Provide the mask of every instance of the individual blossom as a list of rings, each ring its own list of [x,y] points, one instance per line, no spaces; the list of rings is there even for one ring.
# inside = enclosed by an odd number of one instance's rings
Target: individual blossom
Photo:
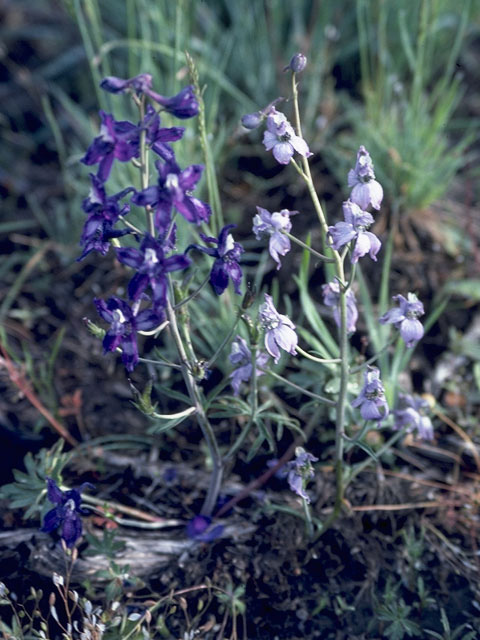
[[[83,483],[79,489],[75,489],[64,491],[60,489],[52,478],[47,477],[47,496],[50,502],[56,506],[45,514],[43,521],[43,525],[41,531],[49,533],[61,526],[61,537],[68,548],[73,547],[75,543],[80,537],[82,533],[82,521],[80,516],[90,513],[81,507],[81,493],[87,488],[94,489],[93,485],[89,483]]]
[[[267,130],[264,132],[263,143],[267,151],[272,149],[275,159],[281,164],[289,164],[295,152],[306,158],[312,155],[305,140],[295,134],[293,127],[288,121],[285,115],[272,107],[266,119]]]
[[[104,78],[99,86],[110,93],[122,93],[128,90],[134,91],[138,95],[144,94],[157,103],[164,107],[165,111],[180,119],[187,119],[198,115],[199,109],[199,104],[194,91],[194,87],[190,85],[182,89],[179,93],[172,97],[166,97],[155,92],[152,87],[152,78],[151,74],[141,74],[129,79],[122,79],[117,77],[111,76]]]
[[[128,372],[133,371],[139,359],[136,332],[152,330],[160,325],[163,315],[151,309],[147,309],[137,312],[138,302],[132,308],[127,302],[113,295],[107,302],[98,298],[94,300],[98,313],[110,326],[103,340],[104,353],[115,351],[119,347],[122,351],[121,359]]]
[[[259,316],[261,324],[265,332],[265,347],[267,351],[274,359],[275,364],[278,363],[281,354],[280,349],[284,350],[293,355],[296,355],[296,348],[298,343],[298,339],[293,322],[285,315],[279,314],[275,307],[271,296],[265,293],[265,301],[261,306],[259,310]]]
[[[160,312],[166,305],[168,283],[166,275],[170,272],[187,268],[191,263],[190,259],[182,253],[166,257],[161,243],[147,233],[144,237],[139,248],[120,248],[116,250],[118,260],[122,263],[133,268],[136,272],[128,286],[129,298],[136,302],[141,299],[142,295],[149,285],[152,291],[153,309]]]
[[[210,282],[213,287],[216,294],[221,295],[228,286],[229,279],[231,279],[236,293],[241,294],[240,287],[243,275],[239,263],[240,257],[244,251],[243,247],[238,243],[234,241],[233,237],[229,231],[237,225],[231,224],[223,227],[219,234],[218,238],[210,237],[200,234],[202,240],[207,243],[217,245],[215,248],[211,247],[206,247],[196,244],[191,245],[186,249],[185,253],[194,248],[210,256],[215,258],[210,275]]]
[[[287,480],[291,490],[304,499],[308,503],[310,503],[310,499],[306,491],[306,486],[309,480],[314,477],[314,471],[311,463],[318,461],[318,458],[307,452],[301,447],[297,447],[295,450],[296,459],[286,464],[288,471]]]
[[[350,200],[359,206],[362,210],[366,210],[370,205],[375,209],[380,209],[381,204],[383,197],[383,188],[375,179],[374,167],[370,155],[363,145],[360,147],[357,153],[357,158],[355,168],[350,170],[348,174],[348,186],[352,188]]]
[[[403,340],[408,348],[414,347],[417,342],[424,336],[424,329],[417,317],[424,315],[424,308],[422,303],[414,293],[408,293],[406,298],[400,294],[393,297],[393,300],[398,303],[398,306],[391,309],[384,314],[378,321],[382,324],[392,324],[398,329]]]
[[[385,396],[384,388],[380,378],[380,373],[379,368],[368,366],[364,374],[364,385],[358,397],[351,403],[353,407],[360,407],[360,411],[361,415],[364,420],[372,420],[381,421],[389,415],[389,408]]]
[[[224,529],[223,525],[217,524],[212,527],[212,518],[202,515],[198,515],[187,522],[186,533],[189,538],[196,541],[209,542],[214,540],[221,536]]]
[[[156,165],[158,173],[158,186],[151,186],[135,194],[132,198],[132,202],[139,206],[151,206],[155,212],[155,228],[161,233],[165,232],[170,224],[173,206],[187,221],[198,224],[208,221],[211,211],[209,205],[197,199],[190,195],[201,177],[203,170],[203,165],[191,165],[182,171],[174,161],[161,162],[157,160]]]
[[[374,221],[373,216],[369,213],[359,208],[361,207],[349,200],[343,203],[344,222],[339,222],[334,225],[329,227],[329,232],[331,239],[331,247],[338,251],[343,246],[355,240],[355,243],[352,251],[351,260],[352,264],[356,263],[358,259],[368,253],[373,260],[377,260],[376,256],[381,247],[381,242],[374,234],[366,230]]]
[[[290,220],[290,216],[299,212],[292,212],[284,208],[279,212],[270,213],[268,210],[257,206],[257,213],[253,220],[253,231],[258,241],[264,233],[270,235],[269,244],[269,252],[271,256],[277,263],[277,271],[281,266],[279,255],[284,256],[290,251],[291,246],[290,239],[282,232],[290,232],[292,225]]]
[[[149,148],[150,148],[164,160],[168,162],[175,161],[174,149],[167,143],[177,141],[182,138],[185,130],[185,127],[168,127],[170,128],[161,127],[161,120],[159,115],[151,105],[147,105],[145,116],[139,126],[139,131],[145,128],[146,134],[146,141]]]
[[[82,208],[88,217],[84,225],[80,243],[84,250],[78,260],[82,260],[92,251],[97,251],[103,255],[108,252],[111,239],[130,233],[128,229],[117,230],[113,228],[120,218],[128,213],[130,209],[129,204],[120,205],[119,201],[129,193],[134,191],[133,187],[129,187],[112,196],[107,196],[104,184],[101,179],[90,173],[92,185],[89,195],[82,203]]]
[[[87,166],[99,164],[97,174],[98,178],[104,182],[108,179],[113,163],[115,159],[122,162],[126,162],[139,155],[139,141],[138,128],[132,123],[128,121],[115,121],[112,115],[100,110],[100,115],[102,122],[100,129],[100,134],[94,140],[81,160]]]
[[[429,410],[429,404],[427,400],[417,395],[403,394],[399,394],[398,407],[394,412],[394,429],[401,429],[405,428],[409,433],[416,429],[417,434],[420,439],[433,440],[433,426],[430,418],[426,414]]]
[[[252,361],[252,355],[245,339],[237,335],[233,342],[229,359],[232,364],[238,367],[229,375],[235,396],[239,395],[241,383],[249,381],[252,375],[253,370]],[[259,377],[264,374],[263,370],[269,358],[268,355],[262,352],[257,352],[256,359],[256,365],[260,368],[256,370],[256,376]]]
[[[322,292],[325,305],[333,309],[333,314],[334,320],[338,327],[341,327],[340,295],[340,286],[338,281],[335,280],[327,284],[322,285]],[[358,311],[356,303],[356,298],[353,291],[350,287],[346,293],[346,318],[347,332],[351,333],[356,330],[356,324],[358,317]]]

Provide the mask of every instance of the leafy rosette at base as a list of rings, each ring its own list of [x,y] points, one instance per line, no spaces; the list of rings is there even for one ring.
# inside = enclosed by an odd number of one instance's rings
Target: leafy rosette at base
[[[97,251],[103,255],[108,252],[110,245],[110,239],[121,237],[131,232],[127,229],[116,230],[112,229],[121,216],[125,216],[130,210],[128,203],[120,206],[119,201],[129,193],[134,191],[134,187],[129,187],[112,196],[107,197],[103,181],[94,174],[90,174],[92,185],[89,196],[82,202],[82,208],[88,216],[84,226],[80,242],[84,249],[78,260],[82,260],[92,251]]]
[[[141,74],[129,79],[122,79],[114,76],[110,76],[103,79],[100,85],[102,89],[111,93],[123,93],[130,90],[138,95],[145,94],[152,100],[161,105],[165,111],[180,119],[187,119],[198,115],[199,109],[199,104],[194,91],[194,87],[190,85],[182,89],[179,93],[172,97],[166,97],[152,90],[152,74]]]
[[[361,209],[358,205],[351,201],[347,201],[343,203],[344,222],[339,222],[334,225],[329,227],[329,234],[331,238],[331,244],[332,248],[338,251],[341,247],[355,240],[351,258],[352,265],[356,263],[358,259],[368,253],[373,260],[377,260],[376,256],[381,247],[381,242],[374,234],[366,230],[374,221],[373,216],[369,213]]]
[[[259,316],[260,322],[265,332],[265,347],[267,351],[274,359],[275,365],[279,360],[281,355],[280,349],[284,350],[292,355],[296,355],[296,349],[298,342],[298,337],[295,331],[295,326],[288,316],[278,313],[273,303],[271,295],[265,294],[265,301],[261,306],[259,310]]]
[[[397,302],[399,306],[391,309],[384,314],[378,321],[382,324],[392,324],[400,331],[400,335],[408,348],[414,347],[424,334],[424,329],[418,317],[424,315],[424,308],[422,303],[414,293],[408,293],[406,298],[400,294],[392,297]]]
[[[143,239],[139,248],[120,248],[116,250],[118,260],[122,263],[135,269],[136,273],[130,282],[128,288],[129,298],[136,302],[141,299],[142,295],[149,285],[152,292],[153,309],[161,314],[166,305],[168,282],[166,273],[187,268],[191,263],[190,259],[183,254],[176,254],[165,258],[164,250],[162,244],[147,233]]]
[[[375,179],[374,167],[370,155],[363,145],[359,147],[355,168],[348,172],[348,186],[352,188],[350,200],[359,206],[362,210],[366,210],[370,206],[378,210],[380,208],[383,197],[383,188]]]
[[[406,428],[409,433],[415,430],[419,439],[433,440],[434,434],[431,419],[426,415],[430,407],[428,401],[421,397],[416,395],[404,394],[399,394],[398,407],[393,413],[394,417],[394,429],[401,429]]]
[[[299,213],[296,211],[291,211],[284,209],[279,212],[270,213],[268,210],[257,206],[257,213],[253,220],[253,231],[258,241],[264,233],[270,235],[269,244],[269,252],[271,256],[277,263],[277,271],[281,266],[279,255],[284,256],[290,251],[291,247],[290,239],[282,232],[290,232],[292,225],[290,220],[290,216]]]
[[[264,132],[263,143],[267,151],[272,150],[275,159],[281,164],[289,164],[295,152],[306,158],[312,155],[304,139],[296,135],[292,126],[288,121],[285,115],[272,107],[266,119],[267,130]]]
[[[99,164],[97,175],[100,180],[104,182],[108,179],[113,163],[115,159],[121,162],[128,162],[133,158],[139,156],[139,128],[129,121],[115,121],[112,115],[100,110],[100,115],[102,122],[99,136],[95,138],[93,142],[87,150],[86,155],[80,160],[87,166]]]
[[[204,242],[211,244],[216,244],[217,248],[206,247],[196,244],[191,245],[185,250],[185,254],[192,249],[196,249],[201,252],[215,258],[210,275],[210,282],[216,294],[220,295],[224,292],[228,285],[229,279],[231,279],[234,286],[235,293],[241,294],[240,288],[243,274],[239,262],[241,256],[244,252],[243,247],[238,243],[234,241],[233,236],[229,233],[230,229],[235,228],[237,225],[231,224],[223,227],[219,234],[218,239],[201,234],[200,236]]]
[[[335,280],[327,284],[322,285],[322,292],[325,305],[333,309],[333,315],[335,323],[339,328],[341,325],[340,298],[340,284]],[[356,323],[358,319],[358,312],[355,295],[351,288],[346,291],[346,318],[347,332],[351,333],[356,330]]]
[[[82,533],[82,521],[80,515],[86,515],[90,512],[81,507],[81,493],[87,488],[94,489],[93,485],[89,483],[83,483],[79,489],[74,489],[66,491],[62,491],[52,479],[47,476],[47,495],[50,502],[56,505],[52,510],[48,511],[44,517],[41,531],[49,533],[61,526],[61,536],[68,548],[71,548],[80,537]]]
[[[127,302],[117,297],[112,297],[106,302],[100,298],[94,300],[98,313],[105,321],[111,325],[103,340],[104,353],[115,351],[119,347],[122,351],[121,358],[128,372],[133,371],[139,359],[136,335],[138,331],[148,331],[158,327],[163,319],[163,315],[151,309],[146,309],[137,313],[135,308],[139,303],[135,303],[134,308],[130,307]]]
[[[364,374],[364,385],[358,397],[352,401],[352,407],[359,407],[361,415],[364,420],[372,420],[380,422],[388,416],[389,412],[389,408],[385,396],[384,388],[380,378],[380,372],[378,368],[368,366]]]
[[[238,367],[229,375],[235,396],[239,395],[240,389],[241,382],[248,382],[251,378],[253,372],[252,359],[252,355],[245,339],[237,335],[233,342],[229,359],[232,364]],[[260,369],[264,368],[269,358],[268,354],[259,351],[256,356],[256,363],[259,369],[256,369],[256,376],[259,377],[265,373]]]
[[[211,212],[209,205],[189,195],[201,178],[204,167],[200,165],[192,165],[181,171],[175,161],[170,161],[163,163],[159,161],[155,163],[158,173],[158,186],[151,186],[135,194],[132,198],[132,203],[144,207],[151,206],[155,212],[155,226],[159,233],[164,233],[170,224],[173,206],[189,222],[197,224],[208,222]]]

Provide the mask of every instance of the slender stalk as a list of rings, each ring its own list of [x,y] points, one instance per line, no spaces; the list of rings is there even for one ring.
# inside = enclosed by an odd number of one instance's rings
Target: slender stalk
[[[226,345],[230,340],[237,326],[241,316],[241,312],[239,312],[235,321],[230,330],[213,355],[209,360],[206,366],[208,368],[210,368],[216,360]]]
[[[269,370],[261,370],[265,373],[273,377],[283,383],[310,397],[311,397],[329,406],[333,407],[338,406],[336,402],[312,392],[309,391],[274,372]]]
[[[296,350],[302,355],[308,359],[321,364],[337,364],[341,362],[340,358],[330,359],[326,359],[320,358],[313,356],[307,352],[305,351],[297,345]]]
[[[145,127],[143,127],[140,134],[140,162],[141,184],[142,190],[146,189],[149,185],[148,151],[146,141],[146,134],[147,132]],[[147,227],[151,236],[155,238],[155,232],[153,212],[150,206],[146,206],[146,213]],[[145,115],[145,99],[143,95],[138,104],[140,116],[140,122],[143,122]]]
[[[181,364],[183,378],[191,401],[196,410],[196,416],[207,445],[212,460],[213,466],[210,483],[201,512],[202,515],[210,516],[215,506],[220,489],[224,470],[221,456],[215,434],[204,410],[201,398],[200,391],[192,374],[191,369],[180,334],[175,313],[169,300],[167,300],[167,305],[166,310],[170,328],[179,356]]]
[[[318,252],[288,232],[284,230],[281,232],[288,237],[292,241],[304,249],[308,250],[311,254],[319,259],[324,262],[331,263],[335,262],[335,260],[324,255]]]

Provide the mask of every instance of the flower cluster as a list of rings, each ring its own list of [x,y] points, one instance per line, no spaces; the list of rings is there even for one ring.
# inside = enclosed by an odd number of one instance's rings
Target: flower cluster
[[[171,143],[181,140],[185,127],[162,127],[160,113],[165,112],[179,119],[187,119],[198,115],[199,105],[192,86],[186,87],[175,96],[166,97],[154,91],[151,74],[141,74],[129,79],[107,77],[101,83],[101,88],[112,94],[131,93],[139,109],[141,119],[136,123],[128,121],[116,121],[112,114],[100,112],[101,123],[100,132],[86,151],[81,161],[88,166],[98,165],[96,174],[91,174],[91,190],[82,207],[87,216],[80,243],[83,249],[80,261],[93,251],[106,255],[112,241],[131,233],[139,243],[138,247],[117,247],[116,258],[135,272],[127,288],[128,300],[112,297],[107,300],[96,299],[95,303],[100,316],[111,325],[103,340],[104,352],[121,350],[123,363],[128,371],[132,371],[138,362],[137,332],[152,330],[162,322],[168,297],[168,273],[186,269],[192,262],[185,253],[175,255],[176,227],[173,221],[174,212],[178,212],[189,222],[197,225],[208,221],[212,213],[209,205],[192,195],[203,173],[203,166],[194,164],[183,169],[179,167]],[[227,226],[222,230],[218,239],[201,236],[206,242],[217,244],[215,249],[193,246],[215,258],[211,276],[211,282],[217,294],[222,293],[231,278],[236,292],[240,293],[242,274],[238,261],[243,249],[238,243],[234,243]],[[115,162],[133,162],[144,172],[144,155],[150,152],[156,155],[157,183],[147,187],[143,181],[141,191],[129,186],[114,195],[107,194],[107,183]],[[130,209],[130,203],[144,208],[151,221],[149,232],[143,233],[124,220]],[[145,301],[149,306],[141,310]],[[131,202],[124,202],[128,195]]]
[[[277,264],[277,270],[281,268],[280,256],[284,256],[289,252],[291,247],[290,240],[285,233],[290,233],[292,225],[289,217],[299,212],[283,209],[279,212],[270,213],[269,211],[261,207],[257,206],[257,213],[253,220],[253,231],[258,241],[264,233],[270,236],[269,243],[269,251],[271,256]]]
[[[420,439],[433,440],[433,426],[430,418],[426,414],[429,409],[429,404],[427,400],[419,396],[407,394],[399,394],[398,407],[393,413],[394,417],[394,429],[401,429],[406,428],[409,433],[415,430]]]
[[[66,491],[61,490],[52,478],[47,477],[47,496],[50,502],[56,506],[45,514],[41,531],[48,533],[53,531],[61,526],[61,537],[68,548],[72,548],[82,533],[82,521],[80,516],[90,513],[81,506],[81,493],[87,488],[94,489],[93,485],[89,483],[83,483],[79,489],[74,489]]]

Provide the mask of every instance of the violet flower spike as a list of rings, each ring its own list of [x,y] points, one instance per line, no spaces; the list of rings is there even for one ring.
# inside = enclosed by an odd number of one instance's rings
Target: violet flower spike
[[[175,161],[161,162],[157,161],[155,165],[159,174],[157,186],[151,186],[135,194],[132,198],[132,202],[139,206],[151,206],[155,211],[155,226],[159,233],[165,233],[170,223],[173,206],[187,221],[197,224],[208,222],[211,212],[209,205],[197,199],[190,195],[201,177],[204,169],[203,165],[192,165],[181,171]]]
[[[322,285],[322,292],[325,305],[333,309],[333,313],[334,321],[339,328],[341,324],[340,299],[340,284],[335,280],[327,284]],[[355,332],[356,328],[356,323],[358,319],[358,311],[356,303],[356,298],[353,291],[350,287],[346,292],[347,322],[347,332],[350,333]]]
[[[288,121],[285,115],[272,107],[266,119],[267,130],[264,132],[263,143],[267,151],[272,150],[275,158],[280,164],[289,164],[295,152],[304,157],[307,158],[313,155],[309,150],[307,143],[300,137],[296,135],[292,126]]]
[[[110,248],[110,239],[121,237],[131,232],[127,229],[116,230],[112,229],[121,216],[125,216],[131,208],[127,203],[120,207],[119,201],[129,193],[134,191],[134,187],[129,187],[112,196],[107,196],[103,181],[94,174],[90,174],[92,184],[89,196],[82,202],[82,208],[88,216],[84,226],[80,242],[83,247],[83,251],[77,261],[81,261],[92,251],[97,251],[105,256]]]
[[[104,182],[108,179],[113,163],[115,159],[121,162],[128,162],[133,158],[139,156],[139,133],[138,128],[133,123],[126,121],[115,121],[112,115],[100,111],[100,115],[102,122],[100,129],[100,134],[94,140],[87,150],[85,155],[80,161],[89,166],[99,164],[97,174],[99,179]]]
[[[362,210],[366,210],[370,205],[375,209],[380,209],[381,204],[383,197],[383,188],[375,179],[374,167],[370,155],[363,145],[360,147],[357,153],[357,158],[355,168],[350,170],[348,174],[348,186],[352,188],[350,200],[359,206]]]
[[[269,252],[271,256],[277,264],[277,270],[281,268],[281,264],[279,256],[284,256],[290,251],[291,247],[290,239],[282,231],[290,232],[292,225],[289,217],[299,212],[283,209],[279,212],[270,213],[268,210],[257,206],[257,213],[253,220],[253,231],[257,240],[260,240],[262,234],[266,234],[270,235],[269,244]]]
[[[309,505],[310,501],[310,498],[306,492],[306,485],[309,480],[314,477],[314,471],[311,463],[318,461],[318,458],[307,452],[301,447],[297,447],[295,451],[296,459],[287,463],[288,474],[287,479],[291,490],[305,500]]]
[[[137,312],[135,308],[130,307],[127,302],[117,297],[113,296],[106,301],[97,298],[93,300],[100,316],[111,325],[103,340],[104,353],[113,352],[120,347],[122,351],[121,358],[128,372],[132,372],[138,362],[139,358],[136,334],[139,331],[147,331],[156,328],[162,321],[163,315],[151,309],[147,309]]]
[[[265,301],[261,306],[259,310],[259,316],[260,322],[265,332],[265,347],[267,351],[274,359],[276,365],[281,357],[280,349],[284,350],[292,355],[296,355],[296,349],[298,342],[298,337],[295,331],[295,326],[288,316],[279,313],[274,306],[272,297],[265,293]]]
[[[234,396],[239,396],[241,383],[249,381],[252,375],[253,370],[252,361],[252,355],[245,339],[238,335],[232,343],[231,352],[228,358],[232,364],[237,366],[228,377],[231,378],[231,384],[234,391]],[[265,374],[262,370],[265,366],[269,358],[268,355],[262,352],[257,352],[256,359],[256,363],[259,368],[256,371],[257,378]]]
[[[128,293],[131,300],[136,301],[140,300],[146,288],[150,285],[153,295],[153,310],[161,313],[166,305],[168,284],[167,273],[187,268],[191,263],[190,259],[183,254],[176,254],[165,258],[163,245],[147,233],[144,237],[139,249],[133,248],[120,248],[116,250],[118,260],[122,263],[133,268],[136,272],[128,286]]]
[[[240,257],[244,252],[243,247],[238,243],[234,241],[233,236],[228,232],[237,225],[231,224],[223,227],[220,232],[218,238],[210,237],[200,234],[201,239],[210,244],[216,244],[217,248],[206,247],[196,244],[189,245],[185,251],[185,254],[192,249],[196,249],[201,252],[215,258],[210,275],[210,282],[216,294],[220,295],[224,292],[228,285],[229,279],[231,279],[234,286],[235,293],[241,294],[240,287],[243,275],[239,262]]]
[[[41,531],[49,533],[61,526],[61,537],[68,548],[72,548],[82,533],[82,521],[80,515],[86,515],[90,512],[81,507],[81,494],[86,488],[95,489],[91,483],[83,483],[79,489],[75,489],[64,491],[60,489],[52,478],[47,477],[47,496],[50,502],[56,506],[45,514],[43,521],[43,525]]]
[[[360,411],[361,415],[364,420],[374,420],[380,422],[388,416],[389,412],[389,408],[385,396],[384,388],[380,378],[380,373],[379,368],[368,366],[364,374],[364,385],[358,397],[352,401],[352,407],[360,407]]]
[[[394,428],[399,430],[405,428],[409,433],[416,429],[418,437],[425,440],[433,440],[434,435],[433,430],[433,426],[430,418],[426,414],[429,409],[429,403],[423,398],[416,395],[404,394],[400,394],[398,399],[399,407],[393,412],[394,416]]]
[[[331,244],[332,248],[338,251],[341,247],[355,240],[355,243],[352,251],[351,260],[352,264],[356,263],[358,259],[368,253],[373,260],[377,260],[376,256],[381,247],[381,242],[374,234],[366,230],[374,221],[373,216],[368,212],[364,211],[356,204],[349,200],[343,203],[344,222],[339,222],[328,228],[331,239]]]
[[[424,334],[424,329],[417,317],[424,315],[424,308],[422,303],[414,293],[408,293],[406,298],[400,294],[392,297],[397,302],[399,306],[391,309],[384,314],[378,321],[382,324],[392,324],[400,331],[400,335],[408,348],[414,347]]]

